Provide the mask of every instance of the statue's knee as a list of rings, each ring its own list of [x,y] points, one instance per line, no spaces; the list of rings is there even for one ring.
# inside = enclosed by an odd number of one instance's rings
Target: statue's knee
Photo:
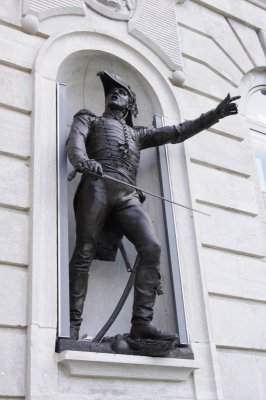
[[[82,258],[88,261],[92,261],[92,260],[94,256],[95,250],[95,246],[89,243],[82,243],[79,247],[79,251],[81,258]]]
[[[161,245],[160,243],[156,241],[153,241],[144,246],[140,252],[140,255],[142,263],[144,263],[148,265],[155,265],[159,264],[160,260],[161,250]]]
[[[94,257],[95,252],[95,248],[92,244],[79,242],[81,243],[77,244],[73,253],[73,255],[70,262],[70,269],[79,270],[84,270],[84,271],[88,270],[91,263]]]
[[[87,254],[91,253],[94,249],[95,246],[91,243],[84,242],[86,243],[82,243],[78,246],[81,252],[85,254]]]

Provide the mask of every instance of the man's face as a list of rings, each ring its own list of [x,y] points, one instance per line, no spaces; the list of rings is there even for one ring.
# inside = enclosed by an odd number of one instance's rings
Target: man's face
[[[125,110],[127,109],[130,102],[130,98],[129,94],[127,90],[121,87],[116,87],[118,88],[111,88],[106,97],[105,103],[106,107],[108,107],[112,109]]]

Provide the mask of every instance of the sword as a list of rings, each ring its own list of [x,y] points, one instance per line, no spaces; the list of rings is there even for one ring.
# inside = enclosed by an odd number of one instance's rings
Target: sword
[[[145,189],[143,189],[135,185],[120,180],[115,178],[108,175],[100,175],[89,171],[84,172],[87,174],[87,173],[93,176],[98,178],[110,180],[115,182],[142,192],[157,198],[175,205],[189,210],[195,212],[208,216],[210,216],[210,215],[206,213],[193,208],[189,207],[166,198],[157,194],[155,194]],[[70,181],[74,179],[78,171],[78,169],[74,169],[69,175],[68,177],[68,181]]]
[[[123,258],[127,267],[127,271],[131,273],[130,274],[128,281],[119,301],[113,312],[108,320],[92,341],[93,342],[100,342],[115,320],[119,314],[125,303],[134,284],[135,278],[135,274],[139,261],[139,257],[137,254],[133,268],[132,269],[127,258],[126,252],[124,247],[122,243],[121,242],[120,248]]]

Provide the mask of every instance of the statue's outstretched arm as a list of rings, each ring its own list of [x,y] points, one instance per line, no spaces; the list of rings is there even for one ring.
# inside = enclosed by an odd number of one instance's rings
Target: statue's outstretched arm
[[[178,125],[168,126],[160,128],[144,129],[140,134],[141,149],[159,146],[164,144],[171,143],[173,144],[182,142],[202,131],[209,128],[223,118],[227,116],[238,114],[237,105],[234,101],[240,98],[240,96],[232,97],[232,99],[229,93],[218,105],[215,109],[203,114],[197,119],[186,121]]]

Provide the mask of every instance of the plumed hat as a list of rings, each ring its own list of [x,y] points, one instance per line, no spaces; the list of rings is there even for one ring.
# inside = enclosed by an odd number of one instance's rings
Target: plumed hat
[[[99,71],[97,74],[101,79],[104,88],[105,96],[107,96],[107,95],[110,90],[111,89],[115,87],[121,87],[127,90],[129,94],[130,100],[130,109],[126,118],[126,122],[129,126],[133,127],[132,116],[137,117],[138,111],[136,101],[136,96],[129,85],[120,77],[117,75],[107,71]]]

